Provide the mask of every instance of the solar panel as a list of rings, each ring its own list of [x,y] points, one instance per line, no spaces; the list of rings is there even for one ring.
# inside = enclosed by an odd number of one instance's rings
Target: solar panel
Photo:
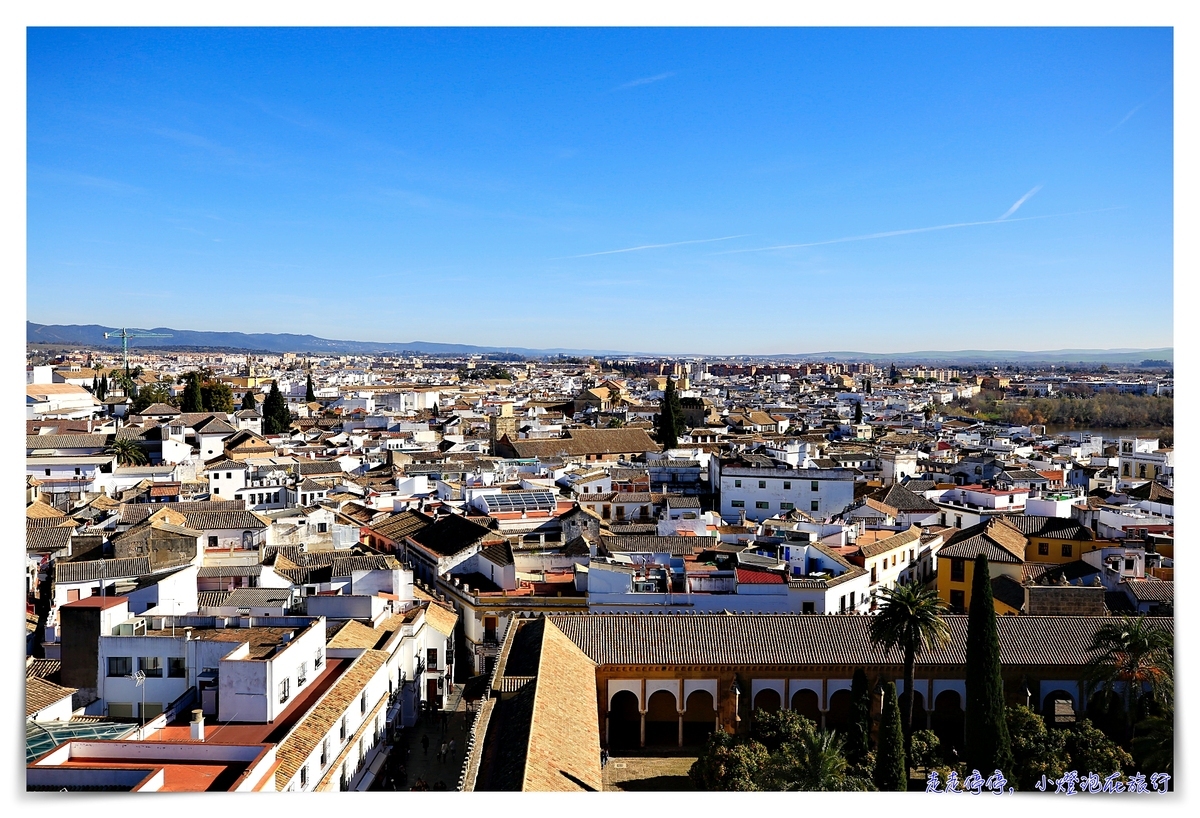
[[[497,512],[532,511],[553,512],[557,506],[553,492],[544,490],[509,492],[485,495],[482,499],[487,508],[488,513]]]

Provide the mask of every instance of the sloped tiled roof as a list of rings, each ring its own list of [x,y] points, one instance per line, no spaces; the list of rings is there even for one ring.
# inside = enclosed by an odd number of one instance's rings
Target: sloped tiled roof
[[[320,701],[285,739],[277,747],[277,760],[281,763],[275,775],[276,788],[280,789],[290,781],[319,744],[334,728],[340,718],[361,694],[366,686],[388,659],[388,653],[368,649],[346,670]]]
[[[990,562],[1023,563],[1026,540],[1024,535],[996,518],[959,531],[950,537],[938,552],[938,557],[955,557],[972,559],[982,552]]]
[[[59,519],[64,518],[68,515],[61,511],[40,500],[38,500],[26,506],[25,516],[30,519]]]
[[[440,556],[451,556],[477,543],[492,534],[489,529],[459,515],[452,514],[441,518],[431,525],[411,534],[409,538],[428,550]]]
[[[693,554],[698,549],[715,546],[715,539],[707,537],[685,536],[630,535],[607,535],[601,534],[600,541],[602,546],[608,553],[633,553],[648,552],[667,553],[673,556],[684,556]]]
[[[72,531],[72,527],[36,525],[26,525],[26,550],[39,552],[56,551],[69,547]]]
[[[906,530],[876,541],[862,545],[859,550],[864,558],[874,557],[887,552],[895,548],[900,548],[911,544],[920,540],[922,529],[914,524]]]
[[[766,665],[855,664],[902,664],[903,658],[899,648],[886,655],[870,641],[871,617],[782,614],[703,614],[688,616],[624,614],[563,615],[547,617],[599,665],[742,664]],[[1070,616],[997,617],[1001,664],[1052,667],[1082,667],[1093,654],[1088,649],[1095,631],[1111,621],[1104,617]],[[948,646],[929,648],[917,657],[917,665],[964,664],[968,616],[950,614],[945,618],[951,637]],[[1173,631],[1174,623],[1170,618],[1151,617],[1150,624]]]
[[[458,614],[435,601],[430,601],[426,610],[426,622],[433,628],[447,637],[452,635],[458,620]]]
[[[59,561],[55,563],[55,581],[61,583],[93,581],[99,579],[131,578],[145,576],[152,573],[149,557],[131,557],[118,559],[75,561],[71,562]]]
[[[1091,531],[1074,519],[1033,515],[1004,515],[1004,522],[1016,529],[1027,537],[1044,537],[1090,541],[1095,539]]]
[[[27,718],[37,712],[75,693],[77,689],[64,687],[50,682],[43,678],[26,675],[26,714]]]
[[[1129,593],[1139,602],[1173,603],[1174,598],[1173,589],[1174,584],[1173,580],[1144,579],[1127,579],[1122,583],[1129,589]]]

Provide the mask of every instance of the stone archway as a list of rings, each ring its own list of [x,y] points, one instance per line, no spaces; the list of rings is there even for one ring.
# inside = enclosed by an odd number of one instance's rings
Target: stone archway
[[[640,748],[641,715],[636,694],[628,690],[615,693],[610,703],[608,717],[609,723],[608,730],[610,750],[625,750]]]
[[[912,723],[914,732],[928,728],[928,712],[926,707],[924,694],[918,689],[914,689],[913,694],[913,714]],[[901,709],[901,717],[903,721],[904,708],[906,705],[906,698],[902,693],[898,702]]]
[[[1076,717],[1075,697],[1069,692],[1061,689],[1056,689],[1046,694],[1043,700],[1042,714],[1047,727],[1060,728],[1068,728],[1074,724]]]
[[[826,729],[845,731],[849,726],[851,714],[852,694],[849,689],[842,689],[833,693],[829,699],[829,707],[826,717]]]
[[[774,689],[767,688],[758,692],[753,701],[753,709],[757,710],[760,709],[770,712],[775,712],[780,710],[782,705],[780,694]]]
[[[647,703],[645,742],[647,746],[677,746],[679,717],[675,694],[666,690],[659,690],[651,694]]]
[[[790,708],[819,726],[821,722],[819,696],[815,691],[808,689],[800,689],[793,694]]]
[[[943,690],[935,699],[931,718],[932,728],[944,748],[944,754],[949,756],[951,748],[956,748],[961,752],[964,736],[964,713],[962,707],[962,698],[958,692],[953,690]]]
[[[685,745],[704,744],[709,734],[715,730],[717,714],[712,694],[705,690],[695,690],[687,698],[685,706],[683,739]]]

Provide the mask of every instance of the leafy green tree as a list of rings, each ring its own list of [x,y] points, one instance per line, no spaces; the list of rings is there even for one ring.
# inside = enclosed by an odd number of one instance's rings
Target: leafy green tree
[[[883,706],[878,738],[873,779],[876,788],[881,791],[906,791],[908,775],[905,748],[905,738],[902,728],[896,693],[895,684],[889,680],[884,686]]]
[[[995,610],[987,558],[981,552],[975,559],[971,601],[968,614],[968,632],[966,650],[965,762],[967,769],[977,769],[984,774],[999,769],[1011,777],[1012,755],[1006,721]]]
[[[941,744],[940,740],[932,730],[924,729],[914,732],[910,738],[911,755],[907,757],[908,763],[913,767],[922,767],[928,770],[942,763],[940,748]]]
[[[263,425],[264,433],[268,435],[283,434],[289,430],[291,422],[291,416],[277,382],[273,381],[269,392],[263,403]]]
[[[770,754],[760,742],[752,740],[739,740],[720,729],[710,735],[706,746],[689,770],[689,777],[694,787],[699,790],[734,791],[755,791],[760,789],[755,779],[768,764]]]
[[[837,791],[871,789],[870,781],[851,772],[844,756],[841,737],[825,731],[818,731],[814,723],[793,711],[781,710],[773,713],[759,709],[754,712],[752,735],[733,736],[723,731],[713,733],[688,774],[695,788],[703,790],[746,791],[773,790]]]
[[[910,693],[914,689],[915,663],[917,657],[927,648],[948,643],[950,637],[945,618],[947,608],[935,590],[925,590],[912,583],[885,588],[882,592],[883,606],[871,622],[869,630],[872,641],[887,654],[899,646],[903,653],[905,691],[902,722],[904,728],[906,757],[912,753],[906,740],[912,735],[913,713],[913,698]]]
[[[1082,776],[1094,772],[1103,777],[1115,772],[1131,771],[1133,766],[1133,758],[1115,742],[1085,718],[1080,720],[1073,728],[1065,731],[1065,747],[1070,759],[1071,768],[1077,770]]]
[[[681,405],[676,391],[674,379],[669,378],[660,403],[660,411],[658,419],[658,440],[665,450],[678,447],[678,436],[684,427],[684,417]]]
[[[1172,708],[1159,715],[1151,716],[1138,724],[1138,734],[1132,741],[1133,756],[1139,769],[1148,771],[1163,772],[1174,775],[1173,759],[1174,755],[1174,712]]]
[[[872,695],[867,677],[863,668],[858,666],[853,673],[851,688],[850,721],[847,731],[845,749],[847,761],[853,766],[858,767],[863,765],[871,751],[871,707]]]
[[[201,387],[201,395],[204,411],[212,412],[231,413],[234,408],[233,396],[231,387],[226,383],[214,380],[210,380],[203,383]]]
[[[148,461],[148,457],[144,449],[133,438],[117,438],[112,441],[106,450],[108,454],[115,456],[119,466],[134,466],[145,465]]]
[[[156,403],[175,405],[169,390],[165,384],[159,383],[153,383],[137,389],[132,401],[131,412],[135,414]]]
[[[245,391],[240,408],[243,410],[255,410],[257,405],[253,390],[249,388]]]
[[[315,394],[311,372],[307,377],[305,402],[309,403],[316,402]]]
[[[1024,705],[1007,707],[1005,714],[1013,757],[1012,777],[1018,790],[1031,791],[1044,775],[1048,779],[1058,779],[1068,771],[1070,759],[1066,749],[1066,731],[1047,729],[1044,718]]]

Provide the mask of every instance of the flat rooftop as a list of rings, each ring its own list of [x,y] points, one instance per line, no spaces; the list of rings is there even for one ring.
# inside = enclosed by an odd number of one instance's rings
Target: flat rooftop
[[[293,638],[306,627],[280,627],[260,626],[219,628],[197,627],[191,626],[191,636],[192,640],[228,642],[236,644],[249,642],[249,659],[267,659],[279,648]],[[185,626],[177,625],[173,632],[170,628],[146,630],[144,636],[173,636],[177,638],[183,636]]]
[[[212,717],[206,717],[205,743],[239,745],[262,744],[278,744],[308,712],[322,695],[338,680],[352,660],[327,658],[321,673],[309,684],[298,692],[289,704],[274,722],[264,723],[234,721],[223,723]],[[162,728],[148,735],[146,741],[191,742],[190,713],[180,716]]]

